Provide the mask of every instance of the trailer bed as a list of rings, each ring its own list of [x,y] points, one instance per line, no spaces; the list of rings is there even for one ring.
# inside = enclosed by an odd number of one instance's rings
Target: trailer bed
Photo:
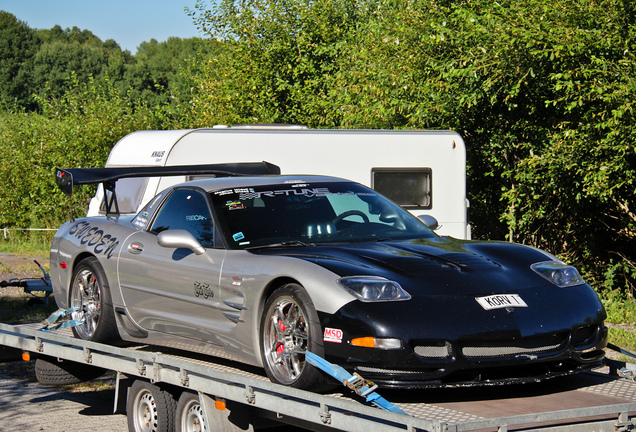
[[[0,345],[80,363],[86,363],[116,371],[121,376],[146,378],[154,382],[188,388],[201,394],[241,403],[254,408],[260,415],[310,430],[341,430],[367,432],[374,427],[384,431],[495,431],[528,430],[555,431],[624,431],[636,429],[636,382],[610,375],[608,369],[534,384],[470,388],[440,389],[410,391],[386,390],[379,393],[411,416],[386,412],[370,406],[343,387],[342,392],[323,395],[276,385],[268,380],[261,369],[221,359],[150,346],[139,346],[123,348],[75,339],[69,330],[42,332],[34,325],[14,326],[0,323]]]

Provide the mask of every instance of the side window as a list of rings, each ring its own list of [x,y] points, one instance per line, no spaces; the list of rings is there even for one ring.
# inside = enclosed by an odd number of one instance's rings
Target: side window
[[[401,206],[406,209],[432,209],[432,170],[429,168],[372,168],[372,188]]]
[[[151,232],[156,233],[166,230],[182,229],[189,232],[205,247],[213,247],[213,221],[206,197],[201,192],[191,189],[177,189],[167,198],[154,221],[150,230]]]

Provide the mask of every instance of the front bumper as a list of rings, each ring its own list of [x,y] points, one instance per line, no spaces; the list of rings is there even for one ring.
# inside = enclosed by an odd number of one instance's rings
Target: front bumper
[[[465,316],[451,321],[445,314],[432,311],[426,316],[411,302],[376,304],[362,304],[354,301],[333,315],[321,314],[323,328],[341,331],[341,340],[325,337],[324,346],[326,359],[362,376],[384,388],[417,388],[471,386],[534,382],[593,369],[602,364],[608,333],[603,321],[605,314],[592,306],[589,310],[582,309],[576,314],[544,315],[534,316],[527,310],[511,312],[497,311],[500,316],[480,320],[475,313],[470,320]],[[351,345],[351,339],[364,336],[400,338],[403,346],[398,349],[369,348]]]

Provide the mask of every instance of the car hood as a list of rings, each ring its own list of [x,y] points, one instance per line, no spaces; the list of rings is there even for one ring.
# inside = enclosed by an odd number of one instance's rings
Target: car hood
[[[398,241],[384,241],[338,245],[323,245],[262,249],[252,252],[260,254],[285,256],[309,261],[328,269],[340,276],[369,275],[381,276],[399,283],[413,296],[422,295],[474,295],[520,291],[549,283],[530,268],[532,263],[555,260],[550,254],[534,248],[512,243],[466,241],[440,237],[441,238]]]

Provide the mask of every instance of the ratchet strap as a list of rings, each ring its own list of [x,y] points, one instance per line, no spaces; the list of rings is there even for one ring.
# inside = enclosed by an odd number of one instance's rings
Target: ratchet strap
[[[305,357],[306,361],[330,375],[352,390],[360,396],[366,398],[366,402],[371,403],[377,407],[390,412],[409,415],[391,403],[374,391],[379,387],[372,382],[363,378],[357,373],[351,374],[343,368],[337,365],[332,364],[319,356],[309,351],[305,351]]]
[[[79,307],[74,307],[67,309],[59,309],[42,322],[43,327],[39,331],[47,331],[60,329],[75,326],[82,324],[82,321],[78,320],[71,320],[71,313],[79,311]]]

